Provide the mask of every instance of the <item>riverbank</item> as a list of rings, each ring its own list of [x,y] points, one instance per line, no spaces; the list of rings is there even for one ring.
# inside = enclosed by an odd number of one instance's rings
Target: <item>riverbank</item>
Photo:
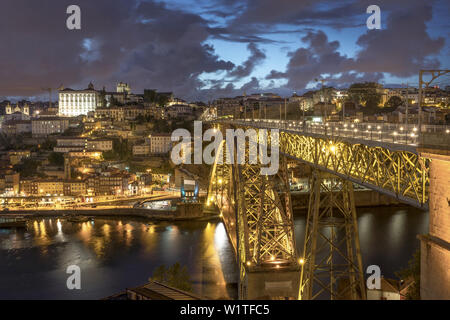
[[[391,206],[402,206],[403,204],[398,200],[390,196],[385,195],[373,190],[355,190],[355,207],[368,207]],[[292,206],[293,210],[303,210],[308,208],[308,205],[310,196],[309,192],[291,192]]]
[[[224,224],[219,220],[153,223],[144,218],[117,217],[97,217],[92,223],[72,222],[67,219],[53,218],[38,218],[28,224],[26,229],[3,230],[0,234],[0,288],[0,299],[101,299],[127,288],[137,287],[147,280],[160,265],[171,266],[177,263],[187,267],[192,283],[193,290],[196,294],[214,299],[225,298],[234,300],[237,296],[237,284],[239,276],[234,250],[228,238]],[[363,264],[365,268],[370,265],[378,265],[386,278],[395,278],[395,272],[404,268],[420,243],[417,239],[417,234],[425,234],[428,229],[428,215],[408,206],[400,208],[388,207],[375,207],[365,210],[358,209],[358,223]],[[67,290],[67,267],[74,264],[82,267],[82,290]],[[303,252],[305,233],[305,216],[294,216],[296,251]]]
[[[20,216],[32,218],[43,218],[48,217],[63,218],[77,216],[99,217],[103,217],[107,218],[111,217],[136,218],[140,218],[152,221],[184,221],[193,220],[202,221],[217,218],[218,215],[178,216],[177,212],[169,210],[165,211],[157,210],[134,208],[117,208],[115,209],[88,209],[76,210],[72,209],[66,210],[40,210],[42,211],[24,210],[10,211],[6,213],[0,213],[0,217],[11,217]]]

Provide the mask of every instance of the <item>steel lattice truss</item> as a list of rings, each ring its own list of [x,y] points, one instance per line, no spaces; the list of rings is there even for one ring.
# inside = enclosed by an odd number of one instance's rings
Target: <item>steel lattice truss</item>
[[[259,165],[252,165],[246,164],[238,166],[237,185],[238,189],[239,213],[240,224],[244,227],[245,240],[243,250],[245,250],[245,259],[246,263],[251,265],[260,266],[267,264],[274,266],[278,263],[297,263],[293,231],[293,222],[289,191],[287,181],[286,162],[282,161],[280,170],[276,176],[269,176],[261,175]]]
[[[238,256],[240,272],[240,280],[241,284],[245,283],[246,272],[271,270],[282,267],[298,267],[298,263],[294,235],[292,209],[290,197],[286,162],[285,158],[280,159],[280,170],[276,176],[265,176],[260,174],[261,164],[249,164],[247,160],[244,164],[226,164],[224,155],[227,151],[226,143],[222,142],[213,167],[210,178],[210,185],[207,204],[215,203],[219,209],[232,243]],[[240,288],[240,298],[245,299],[245,288]],[[246,155],[248,157],[249,150],[247,142]]]
[[[402,201],[418,207],[426,207],[428,198],[429,177],[428,173],[430,160],[408,151],[395,151],[380,147],[372,147],[361,144],[354,144],[337,139],[329,138],[329,139],[310,136],[306,136],[288,132],[280,132],[280,150],[288,156],[312,165],[316,168],[336,175],[343,178],[397,198]]]
[[[354,199],[353,186],[351,182],[337,178],[325,179],[319,171],[314,170],[311,180],[311,189],[306,229],[303,258],[304,263],[301,273],[300,299],[310,300],[318,298],[323,299],[365,299],[365,289],[355,207]]]

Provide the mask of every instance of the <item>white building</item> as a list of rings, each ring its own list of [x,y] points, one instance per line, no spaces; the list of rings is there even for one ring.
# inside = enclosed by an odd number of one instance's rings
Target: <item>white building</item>
[[[93,85],[91,82],[86,90],[75,90],[68,88],[64,89],[59,92],[59,114],[62,116],[68,116],[72,117],[82,115],[86,115],[90,112],[94,112],[98,106],[100,106],[102,102],[101,101],[99,92],[95,90]]]
[[[125,93],[129,94],[131,93],[131,89],[129,85],[126,83],[119,82],[116,89],[117,93]]]
[[[19,106],[19,103],[17,103],[15,107],[10,105],[9,102],[8,104],[5,108],[6,115],[11,115],[18,112],[19,113],[24,114],[28,116],[30,116],[30,109],[28,105],[28,104],[25,103],[23,106]]]

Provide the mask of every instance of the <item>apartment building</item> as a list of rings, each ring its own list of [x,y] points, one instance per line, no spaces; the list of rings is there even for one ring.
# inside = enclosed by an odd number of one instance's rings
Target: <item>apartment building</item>
[[[55,117],[48,117],[44,118],[36,118],[31,120],[32,134],[33,137],[45,137],[52,134],[61,134],[69,128],[69,121],[67,118]]]
[[[111,174],[96,175],[88,177],[87,182],[87,193],[97,196],[104,195],[124,195],[128,188],[129,176],[121,173],[113,173]]]
[[[146,156],[150,154],[151,150],[150,144],[145,144],[141,145],[137,145],[133,146],[132,153],[133,151],[133,156]]]
[[[172,146],[171,135],[168,133],[159,133],[157,134],[153,134],[149,136],[150,140],[150,153],[153,154],[166,154],[171,150]]]
[[[13,136],[25,134],[30,133],[32,132],[32,128],[31,121],[29,120],[9,120],[11,121],[6,121],[2,123],[2,131],[8,136]]]
[[[77,180],[67,180],[69,181],[64,181],[64,195],[67,196],[80,196],[87,195],[87,185],[85,181]]]
[[[87,150],[94,151],[103,151],[101,152],[111,151],[113,148],[113,142],[112,140],[104,139],[88,139],[86,143],[86,146]]]

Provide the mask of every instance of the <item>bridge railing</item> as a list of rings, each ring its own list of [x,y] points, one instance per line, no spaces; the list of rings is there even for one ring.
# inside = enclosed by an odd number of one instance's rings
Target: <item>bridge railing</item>
[[[232,122],[244,125],[260,126],[266,128],[278,128],[276,129],[295,131],[301,133],[315,134],[328,136],[350,138],[372,141],[385,142],[404,145],[418,146],[419,140],[419,131],[417,125],[411,124],[373,123],[366,123],[332,122],[325,123],[307,122],[287,120],[259,119],[242,119],[238,120],[232,120]],[[441,125],[422,125],[422,133],[440,133],[446,135],[450,135],[450,127]]]

